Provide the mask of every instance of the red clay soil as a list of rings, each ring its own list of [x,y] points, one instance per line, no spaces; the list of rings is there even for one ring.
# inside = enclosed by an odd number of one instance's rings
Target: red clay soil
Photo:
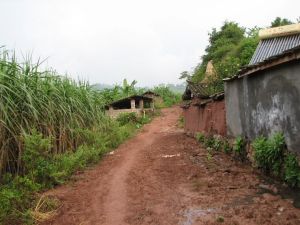
[[[207,156],[207,151],[201,147],[194,139],[185,135],[182,130],[176,126],[181,111],[178,107],[163,110],[162,115],[146,126],[133,138],[123,144],[111,154],[107,155],[98,165],[76,176],[76,181],[50,191],[46,194],[57,197],[63,203],[57,215],[43,224],[73,225],[140,225],[144,224],[161,225],[175,225],[226,224],[230,225],[259,224],[300,224],[300,210],[293,207],[291,200],[283,199],[279,196],[270,194],[258,194],[261,182],[257,174],[250,166],[241,164],[233,160],[228,156],[222,153],[214,154],[211,158]]]

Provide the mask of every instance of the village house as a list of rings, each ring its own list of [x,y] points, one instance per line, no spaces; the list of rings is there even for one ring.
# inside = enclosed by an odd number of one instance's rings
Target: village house
[[[154,111],[154,102],[153,98],[148,97],[141,95],[132,95],[134,96],[127,97],[111,103],[105,107],[106,109],[106,114],[113,118],[115,118],[121,113],[135,113],[140,116],[141,115],[142,115],[148,111]]]
[[[142,94],[142,96],[148,97],[153,99],[155,106],[156,104],[160,105],[158,104],[163,104],[163,98],[158,94],[154,92],[149,90]]]
[[[252,140],[261,135],[265,136],[269,136],[276,132],[283,132],[288,149],[294,152],[300,153],[300,102],[299,98],[300,94],[300,24],[294,24],[260,31],[259,36],[261,40],[253,56],[249,65],[241,70],[237,75],[232,78],[225,80],[226,119],[227,129],[227,135],[233,137],[241,135],[247,139]]]
[[[212,62],[210,61],[207,66],[206,70],[205,77],[201,83],[195,83],[188,80],[186,89],[183,95],[184,104],[182,106],[183,110],[184,122],[184,128],[186,134],[194,136],[198,132],[209,134],[226,135],[226,127],[224,93],[217,93],[212,95],[208,89],[209,82],[213,81],[217,78],[213,66]]]

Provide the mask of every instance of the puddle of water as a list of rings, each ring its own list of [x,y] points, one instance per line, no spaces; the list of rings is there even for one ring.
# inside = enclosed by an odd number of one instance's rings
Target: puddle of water
[[[188,209],[184,212],[185,221],[181,224],[184,225],[192,225],[195,221],[197,218],[208,215],[208,214],[216,211],[216,210],[212,208],[207,209],[203,209],[192,208]]]
[[[181,155],[179,154],[175,154],[173,155],[164,155],[161,157],[166,158],[179,157]]]

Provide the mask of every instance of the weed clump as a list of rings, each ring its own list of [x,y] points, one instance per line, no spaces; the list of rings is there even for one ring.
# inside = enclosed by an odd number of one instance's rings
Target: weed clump
[[[233,146],[233,151],[236,157],[241,160],[243,161],[246,160],[247,153],[246,150],[246,141],[240,136],[238,136],[235,140]]]
[[[289,153],[285,156],[284,161],[284,180],[292,187],[300,187],[300,167],[297,159],[295,154]]]
[[[253,147],[255,151],[254,152],[254,157],[258,167],[268,174],[274,174],[275,176],[279,176],[280,174],[281,169],[284,157],[284,149],[285,145],[284,136],[280,133],[276,133],[269,139],[268,139],[264,137],[260,137],[254,140],[252,144]]]
[[[257,165],[262,170],[267,174],[283,179],[289,186],[294,187],[300,186],[300,167],[296,155],[292,153],[285,151],[286,149],[284,137],[282,133],[275,133],[272,137],[268,138],[263,137],[259,137],[253,141],[252,145],[254,149],[254,158]]]

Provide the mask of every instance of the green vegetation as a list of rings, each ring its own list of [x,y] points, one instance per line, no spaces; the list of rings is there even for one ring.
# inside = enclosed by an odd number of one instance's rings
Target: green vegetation
[[[120,115],[115,121],[105,115],[104,106],[114,100],[134,94],[139,92],[135,88],[136,81],[129,83],[125,80],[122,87],[116,87],[110,90],[98,91],[94,89],[87,83],[74,81],[58,74],[52,70],[39,71],[40,63],[32,64],[31,62],[19,63],[14,56],[10,56],[6,50],[0,54],[0,128],[1,135],[0,142],[0,224],[15,224],[32,223],[32,218],[36,216],[33,208],[38,204],[39,192],[63,183],[68,180],[75,171],[80,170],[91,164],[95,163],[106,153],[120,144],[126,139],[133,135],[137,129],[151,120],[150,116],[138,117],[132,114]],[[168,88],[164,88],[163,97],[172,99],[172,92],[168,92]],[[48,204],[43,203],[43,207]]]
[[[180,102],[181,100],[181,93],[175,93],[170,90],[170,88],[164,85],[159,85],[161,86],[154,87],[153,92],[160,95],[162,97],[163,101],[162,103],[159,103],[155,105],[158,108],[169,107]]]
[[[100,91],[99,92],[99,93],[104,104],[108,104],[114,101],[131,96],[132,95],[140,95],[147,91],[149,89],[141,88],[137,88],[134,86],[138,83],[135,80],[130,83],[125,79],[124,78],[122,86],[117,85],[112,88],[106,88]],[[162,85],[164,84],[157,86],[150,90],[157,94],[158,94],[162,97],[163,101],[156,104],[156,107],[159,108],[169,107],[180,102],[181,100],[181,94],[183,93],[171,91],[171,87],[175,88],[173,87],[175,86],[167,85]]]
[[[192,74],[192,81],[198,82],[204,79],[205,75],[206,67],[208,62],[212,60],[216,75],[216,79],[208,81],[211,85],[215,92],[223,91],[223,84],[222,79],[235,75],[239,69],[243,66],[248,64],[254,52],[259,41],[258,38],[258,28],[249,29],[248,31],[234,22],[225,22],[222,27],[218,30],[214,28],[212,30],[209,34],[209,44],[205,50],[205,54],[202,56],[202,60],[200,64],[198,64]]]
[[[235,140],[233,146],[233,151],[236,157],[243,161],[246,160],[247,155],[246,148],[246,141],[240,136],[238,136]]]
[[[223,223],[225,221],[223,216],[218,216],[216,219],[217,222],[219,223]]]
[[[222,151],[228,154],[231,153],[232,149],[228,141],[220,136],[206,135],[200,132],[197,132],[195,136],[195,137],[198,142],[203,144],[205,148],[207,148],[210,152],[211,150],[218,151]]]
[[[295,154],[289,153],[285,156],[284,161],[284,179],[290,186],[295,187],[300,187],[300,167],[297,159]]]
[[[271,173],[275,175],[275,176],[279,176],[280,174],[281,168],[283,161],[284,148],[285,144],[284,137],[281,133],[276,133],[269,139],[268,139],[264,137],[260,137],[254,140],[252,144],[253,147],[255,152],[254,157],[256,162],[258,166],[259,167],[269,174]]]
[[[260,137],[254,140],[252,144],[254,151],[254,155],[255,161],[258,167],[262,169],[266,174],[270,174],[274,176],[283,179],[286,183],[292,187],[300,187],[300,167],[297,160],[296,156],[292,153],[285,151],[285,143],[283,134],[279,133],[275,133],[273,136],[268,139],[264,137]]]
[[[209,34],[209,43],[205,50],[205,54],[201,57],[201,61],[191,73],[184,71],[181,74],[180,79],[186,79],[195,82],[204,82],[208,84],[207,89],[211,94],[223,91],[224,87],[222,79],[234,76],[242,67],[248,65],[255,50],[259,42],[258,33],[260,28],[256,26],[252,28],[246,28],[241,26],[237,23],[232,21],[225,21],[223,25],[219,29],[213,28]],[[278,17],[273,21],[271,23],[271,27],[275,27],[295,23],[285,18]],[[214,76],[206,77],[206,70],[207,66],[210,61],[212,62],[214,69]]]
[[[184,116],[182,115],[181,115],[178,120],[178,127],[180,128],[184,128],[184,124],[185,124],[184,120]]]
[[[252,142],[252,146],[254,150],[254,159],[256,164],[258,168],[262,169],[263,172],[274,177],[284,180],[289,186],[294,187],[300,187],[300,168],[298,160],[296,155],[286,150],[285,142],[284,137],[282,133],[275,133],[271,138],[259,137]],[[196,140],[204,146],[207,150],[207,160],[210,161],[212,160],[213,152],[222,151],[227,154],[232,154],[238,160],[244,161],[247,160],[247,152],[246,147],[247,143],[245,139],[240,136],[236,138],[232,145],[226,139],[219,136],[206,135],[198,131],[195,136]]]
[[[147,115],[143,116],[137,116],[137,114],[135,113],[121,113],[123,114],[119,114],[116,120],[117,121],[118,121],[121,126],[123,126],[127,124],[131,124],[136,126],[136,128],[140,128],[141,126],[150,122],[151,121],[151,117]]]
[[[287,25],[293,24],[293,22],[285,18],[278,17],[277,16],[273,22],[271,22],[271,27],[277,27]]]

